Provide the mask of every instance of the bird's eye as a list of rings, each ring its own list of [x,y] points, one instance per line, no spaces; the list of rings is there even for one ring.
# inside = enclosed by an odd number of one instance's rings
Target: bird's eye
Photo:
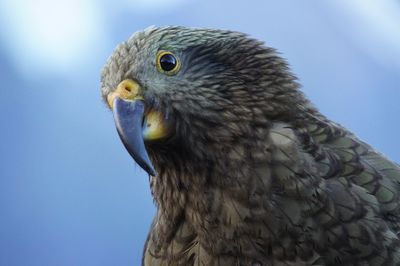
[[[180,62],[174,54],[168,51],[159,51],[157,55],[156,64],[158,71],[169,75],[173,75],[177,73],[179,71],[180,67]]]

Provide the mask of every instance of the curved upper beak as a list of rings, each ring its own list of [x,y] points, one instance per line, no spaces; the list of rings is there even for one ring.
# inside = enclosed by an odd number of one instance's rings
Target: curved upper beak
[[[118,133],[126,149],[139,166],[141,166],[149,175],[156,176],[156,172],[150,160],[145,147],[145,141],[151,140],[155,140],[163,138],[169,134],[169,127],[167,121],[163,119],[163,115],[158,111],[150,110],[145,111],[145,105],[140,85],[132,80],[128,79],[121,82],[115,91],[111,92],[107,97],[107,101],[113,113],[114,119]]]
[[[113,113],[116,126],[119,135],[125,147],[129,153],[139,166],[141,166],[149,175],[155,176],[156,172],[149,158],[144,144],[144,140],[142,136],[142,125],[144,110],[144,104],[142,100],[127,101],[120,98],[116,97],[113,102]]]

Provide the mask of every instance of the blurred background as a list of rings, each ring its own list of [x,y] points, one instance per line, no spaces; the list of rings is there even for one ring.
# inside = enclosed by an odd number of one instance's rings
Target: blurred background
[[[120,1],[64,0],[57,1],[45,0],[0,0],[0,257],[0,265],[139,265],[143,246],[155,210],[150,193],[147,176],[135,165],[118,138],[111,115],[101,100],[99,90],[99,74],[102,66],[117,44],[126,39],[134,32],[151,25],[181,25],[195,27],[212,27],[243,31],[278,49],[289,62],[302,83],[304,91],[324,114],[347,127],[395,161],[400,162],[399,129],[400,93],[400,1],[392,0],[375,1],[369,0],[274,1],[270,0],[239,1],[187,0],[125,0]]]

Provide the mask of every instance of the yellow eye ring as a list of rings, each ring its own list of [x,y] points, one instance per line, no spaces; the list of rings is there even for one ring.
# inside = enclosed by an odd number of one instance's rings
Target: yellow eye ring
[[[181,64],[179,59],[171,52],[163,50],[162,50],[157,53],[156,62],[156,66],[158,71],[165,74],[169,75],[173,75],[177,73],[180,69]]]

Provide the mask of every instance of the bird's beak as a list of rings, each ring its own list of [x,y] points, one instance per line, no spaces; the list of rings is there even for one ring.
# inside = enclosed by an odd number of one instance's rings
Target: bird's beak
[[[160,112],[153,110],[149,110],[145,112],[145,105],[140,85],[132,80],[128,79],[121,82],[115,91],[111,92],[107,97],[107,102],[112,110],[117,130],[120,137],[124,145],[137,164],[143,168],[149,175],[156,176],[156,172],[150,160],[145,147],[145,141],[154,141],[166,137],[169,133],[169,129],[168,124]]]

